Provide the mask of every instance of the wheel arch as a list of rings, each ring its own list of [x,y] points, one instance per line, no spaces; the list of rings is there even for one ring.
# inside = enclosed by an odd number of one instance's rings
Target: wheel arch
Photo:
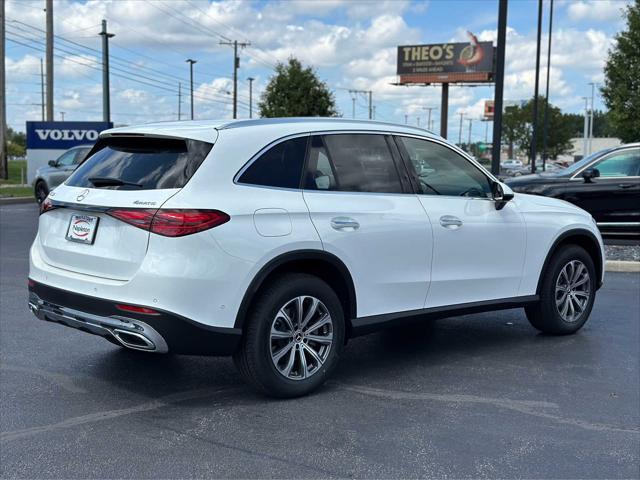
[[[244,295],[236,316],[234,328],[242,328],[253,301],[269,280],[287,273],[308,273],[319,277],[332,287],[340,299],[345,315],[346,338],[350,337],[352,328],[351,320],[356,317],[356,296],[354,283],[351,275],[347,267],[339,258],[332,254],[321,250],[297,250],[277,256],[264,265],[254,277]]]
[[[585,249],[593,259],[596,270],[597,280],[597,289],[602,285],[602,276],[604,268],[604,261],[600,247],[600,243],[594,233],[586,229],[572,229],[565,232],[558,236],[552,245],[547,254],[540,273],[535,293],[540,294],[540,290],[543,276],[553,255],[561,248],[566,245],[577,245]]]

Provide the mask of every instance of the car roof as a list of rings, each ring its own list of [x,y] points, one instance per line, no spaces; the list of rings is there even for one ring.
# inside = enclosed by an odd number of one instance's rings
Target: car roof
[[[128,135],[151,135],[180,137],[211,142],[215,142],[219,133],[226,130],[245,129],[272,131],[280,136],[285,136],[304,132],[323,131],[352,131],[357,130],[402,133],[441,138],[430,131],[417,127],[377,121],[337,118],[313,117],[292,117],[290,118],[270,118],[231,120],[226,119],[220,120],[178,121],[150,123],[132,126],[115,128],[103,131],[101,137]]]

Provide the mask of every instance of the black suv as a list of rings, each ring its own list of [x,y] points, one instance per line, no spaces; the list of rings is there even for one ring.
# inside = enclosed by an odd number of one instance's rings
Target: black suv
[[[554,197],[568,201],[588,211],[595,219],[603,235],[607,237],[627,237],[640,238],[640,143],[634,143],[603,150],[589,156],[563,170],[523,176],[506,180],[507,184],[516,192]]]

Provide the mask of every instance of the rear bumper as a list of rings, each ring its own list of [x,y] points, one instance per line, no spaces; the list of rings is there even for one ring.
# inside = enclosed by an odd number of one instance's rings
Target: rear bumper
[[[181,354],[204,355],[232,355],[240,345],[241,329],[214,327],[201,324],[175,314],[148,307],[159,313],[153,315],[124,312],[117,309],[114,302],[60,289],[30,280],[29,291],[29,308],[37,318],[64,325],[107,338],[110,341],[132,349],[160,353],[168,352]]]

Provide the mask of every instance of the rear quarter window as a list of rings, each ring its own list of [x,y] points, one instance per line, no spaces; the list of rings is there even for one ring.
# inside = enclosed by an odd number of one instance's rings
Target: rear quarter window
[[[239,177],[239,183],[254,185],[296,189],[300,188],[301,177],[306,153],[308,136],[286,140],[277,144],[258,157]]]
[[[108,137],[99,141],[95,148],[95,153],[88,157],[68,179],[65,185],[89,188],[97,187],[90,179],[113,179],[121,181],[124,185],[107,185],[99,188],[138,190],[181,188],[185,186],[211,150],[212,144],[205,142],[187,139],[136,137]]]

